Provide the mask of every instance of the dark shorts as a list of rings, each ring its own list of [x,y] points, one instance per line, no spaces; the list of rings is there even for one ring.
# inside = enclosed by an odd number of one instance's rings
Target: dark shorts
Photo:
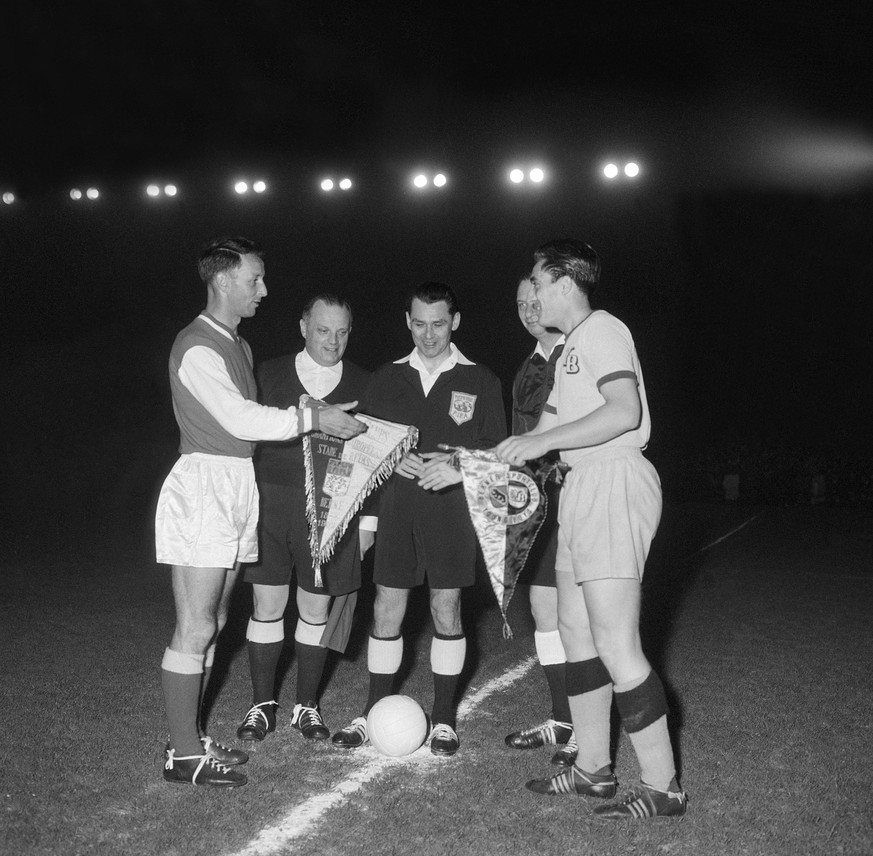
[[[309,532],[305,512],[305,495],[302,488],[263,483],[259,485],[261,501],[259,537],[260,541],[259,562],[245,567],[242,573],[245,582],[264,585],[289,585],[294,574],[298,586],[308,592],[336,596],[358,590],[361,585],[361,568],[357,519],[353,520],[337,547],[330,561],[322,566],[323,588],[315,587],[309,540]]]
[[[555,571],[555,563],[558,535],[558,524],[557,520],[560,491],[560,485],[548,480],[545,487],[547,502],[547,510],[546,517],[539,531],[517,582],[519,584],[556,587]]]
[[[375,550],[374,581],[383,586],[399,588],[412,588],[425,582],[433,589],[463,588],[474,585],[477,544],[462,487],[455,486],[439,493],[422,490],[411,480],[395,475],[385,487],[379,500],[379,526]]]

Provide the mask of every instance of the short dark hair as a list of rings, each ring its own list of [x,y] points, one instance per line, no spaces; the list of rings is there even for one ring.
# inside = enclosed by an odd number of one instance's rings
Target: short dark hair
[[[411,314],[412,303],[415,298],[430,305],[445,300],[450,315],[455,315],[459,310],[457,298],[451,287],[441,282],[429,281],[421,283],[409,292],[406,299],[406,312]]]
[[[315,304],[320,301],[329,306],[336,306],[341,308],[348,312],[350,327],[353,319],[353,315],[351,306],[347,300],[333,293],[326,292],[313,295],[302,309],[301,316],[304,320],[308,321]]]
[[[209,285],[218,274],[237,269],[242,265],[242,255],[252,254],[263,260],[263,252],[251,240],[241,237],[223,237],[211,241],[202,249],[198,259],[198,273],[203,283]]]
[[[592,247],[583,241],[572,239],[560,239],[547,242],[538,247],[534,254],[535,261],[543,261],[543,268],[551,273],[554,279],[567,275],[589,299],[596,290],[600,280],[601,264],[598,254]]]

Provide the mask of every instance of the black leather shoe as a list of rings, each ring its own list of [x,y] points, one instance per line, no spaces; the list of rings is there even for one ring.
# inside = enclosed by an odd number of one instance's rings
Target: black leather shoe
[[[430,743],[431,754],[448,757],[454,755],[459,749],[459,740],[455,731],[449,726],[443,723],[439,723],[434,725],[428,739]]]
[[[517,749],[527,749],[540,747],[546,745],[557,745],[567,743],[573,735],[572,723],[560,722],[550,719],[539,725],[510,734],[505,739],[506,745]]]
[[[335,733],[332,738],[333,745],[342,749],[355,749],[364,745],[369,741],[367,727],[367,721],[365,717],[356,717],[349,725]]]
[[[235,766],[245,764],[249,759],[248,754],[242,750],[232,748],[222,744],[210,737],[199,737],[205,752],[219,763],[228,766]],[[170,742],[169,738],[165,747],[166,752],[170,751]]]
[[[251,707],[236,732],[238,739],[249,741],[262,741],[268,733],[273,732],[276,727],[276,711],[278,707],[278,703],[274,701],[269,701],[257,704]]]
[[[681,817],[687,812],[687,795],[683,792],[659,791],[641,782],[640,785],[635,786],[619,801],[595,808],[594,813],[599,817],[607,819],[638,820],[660,817]]]
[[[575,764],[578,753],[578,746],[574,734],[567,742],[567,744],[553,755],[551,759],[551,764],[564,769],[571,767]]]
[[[312,707],[296,704],[293,710],[291,725],[302,733],[304,737],[310,740],[328,740],[330,734],[317,707]]]
[[[527,782],[525,787],[536,793],[548,795],[569,795],[588,796],[608,799],[615,796],[617,788],[617,781],[613,773],[605,776],[580,772],[577,767],[573,766],[547,779],[535,779]]]
[[[166,751],[166,758],[163,774],[165,781],[172,783],[182,783],[212,787],[224,787],[229,788],[245,785],[248,777],[238,771],[226,765],[219,762],[209,754],[190,756],[176,757],[173,748]]]

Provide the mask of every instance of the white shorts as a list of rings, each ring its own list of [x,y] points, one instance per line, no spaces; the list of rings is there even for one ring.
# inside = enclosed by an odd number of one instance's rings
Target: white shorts
[[[575,464],[564,480],[558,515],[559,524],[556,571],[573,573],[577,584],[593,580],[609,578],[642,580],[646,558],[660,520],[662,501],[660,481],[654,466],[636,449],[616,447],[592,454],[589,460]]]
[[[259,496],[251,459],[195,453],[182,455],[164,481],[157,503],[155,530],[157,562],[184,567],[231,568],[238,562],[256,562],[258,557],[257,529],[259,513]]]

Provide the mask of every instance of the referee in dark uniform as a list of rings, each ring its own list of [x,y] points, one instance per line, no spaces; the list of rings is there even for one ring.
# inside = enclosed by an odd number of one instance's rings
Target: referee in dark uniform
[[[462,487],[453,483],[439,491],[425,490],[418,483],[426,465],[449,456],[438,450],[439,443],[475,448],[491,448],[505,436],[506,424],[499,380],[492,371],[467,359],[450,340],[461,320],[454,291],[442,283],[427,282],[417,287],[408,297],[406,319],[415,347],[411,354],[374,372],[368,392],[369,413],[377,417],[418,427],[419,447],[405,456],[386,485],[379,500],[379,536],[375,547],[374,580],[377,584],[373,628],[368,647],[369,695],[364,713],[332,738],[336,747],[351,749],[367,743],[366,715],[378,700],[392,693],[403,652],[401,629],[410,589],[426,582],[430,590],[430,606],[434,629],[430,659],[435,687],[429,741],[432,753],[447,756],[457,752],[455,697],[466,654],[466,641],[461,624],[460,589],[474,584],[477,544]]]

